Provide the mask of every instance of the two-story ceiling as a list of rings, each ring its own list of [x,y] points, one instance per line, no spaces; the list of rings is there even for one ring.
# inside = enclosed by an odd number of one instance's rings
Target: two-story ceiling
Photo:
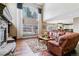
[[[65,23],[66,21],[71,23],[73,22],[73,18],[75,17],[79,17],[79,3],[47,3],[45,4],[44,5],[44,18],[43,16],[44,20],[48,21],[52,22],[50,21],[57,22],[62,22],[64,20]],[[69,21],[67,21],[67,20],[68,20]]]

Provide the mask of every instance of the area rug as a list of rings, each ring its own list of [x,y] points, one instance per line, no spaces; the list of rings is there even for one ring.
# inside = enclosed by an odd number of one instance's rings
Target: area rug
[[[48,52],[47,47],[41,40],[39,43],[38,39],[34,38],[35,39],[27,39],[26,42],[32,50],[33,52],[34,53],[36,54],[34,55],[43,56],[50,56],[52,55]]]
[[[42,51],[34,54],[37,56],[54,56],[52,54],[47,51],[49,50],[46,50]]]

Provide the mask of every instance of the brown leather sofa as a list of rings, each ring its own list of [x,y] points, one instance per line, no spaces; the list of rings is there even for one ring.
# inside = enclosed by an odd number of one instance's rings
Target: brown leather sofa
[[[79,38],[79,33],[66,33],[65,35],[58,37],[60,38],[58,42],[57,42],[54,40],[49,40],[47,45],[48,51],[54,54],[55,55],[60,55],[58,56],[64,55],[70,52],[75,49],[76,46],[78,42]]]

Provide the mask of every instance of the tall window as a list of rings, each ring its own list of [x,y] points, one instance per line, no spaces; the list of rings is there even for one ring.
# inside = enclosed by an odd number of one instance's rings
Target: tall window
[[[38,13],[38,8],[34,7],[30,5],[23,5],[23,11],[22,9],[23,15],[23,27],[22,25],[23,29],[23,36],[31,35],[38,34],[38,17],[39,11]]]

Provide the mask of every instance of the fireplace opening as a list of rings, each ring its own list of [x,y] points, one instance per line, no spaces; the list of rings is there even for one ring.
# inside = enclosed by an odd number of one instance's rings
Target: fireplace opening
[[[0,28],[0,46],[3,45],[4,42],[6,42],[6,28]]]
[[[7,42],[7,24],[0,16],[0,47],[2,46],[6,46],[5,45]]]

